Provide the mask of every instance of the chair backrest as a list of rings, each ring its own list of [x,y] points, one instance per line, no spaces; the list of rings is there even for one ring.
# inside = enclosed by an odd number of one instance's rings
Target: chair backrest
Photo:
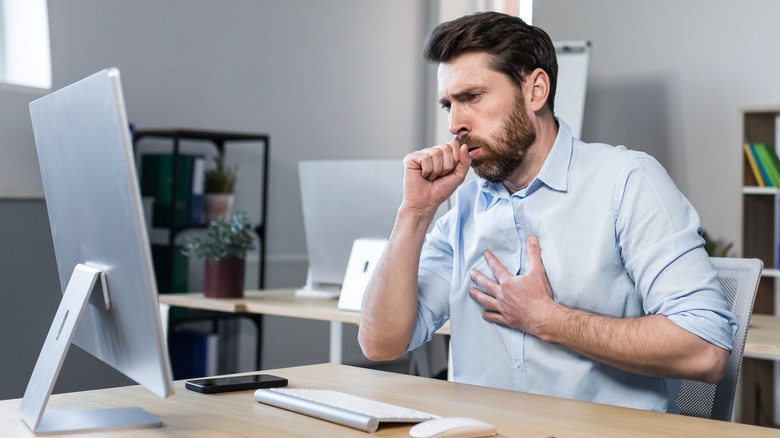
[[[681,414],[712,419],[731,421],[735,393],[754,302],[763,266],[763,261],[756,259],[730,258],[713,258],[712,262],[719,276],[722,288],[726,295],[731,309],[738,321],[738,328],[734,337],[732,350],[729,356],[725,376],[716,384],[709,384],[697,381],[683,380],[680,394],[676,400]]]

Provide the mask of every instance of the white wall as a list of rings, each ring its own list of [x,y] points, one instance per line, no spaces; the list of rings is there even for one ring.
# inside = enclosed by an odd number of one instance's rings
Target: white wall
[[[45,95],[46,91],[22,87],[11,86],[0,84],[0,198],[42,198],[42,189],[31,125],[28,106],[29,102]]]
[[[269,216],[269,252],[273,257],[305,256],[296,162],[302,159],[337,158],[399,158],[422,143],[424,69],[420,53],[427,5],[419,1],[299,0],[276,1],[238,0],[227,2],[203,0],[172,0],[96,1],[49,1],[54,90],[111,65],[121,70],[129,118],[138,128],[181,127],[270,133],[271,153]],[[4,133],[0,141],[0,196],[42,196],[27,106],[35,96],[0,90],[0,127]]]
[[[587,39],[593,41],[593,53],[583,132],[584,140],[621,144],[651,153],[665,166],[677,184],[699,211],[704,225],[715,237],[741,243],[741,203],[740,192],[742,165],[741,109],[747,107],[780,107],[780,26],[776,23],[780,12],[780,3],[770,0],[714,1],[700,0],[648,0],[627,2],[618,0],[535,0],[534,23],[547,31],[554,40]]]
[[[121,70],[128,115],[137,128],[180,127],[269,133],[271,137],[270,188],[268,232],[269,267],[266,284],[273,287],[299,287],[305,280],[305,249],[296,163],[301,159],[376,158],[399,158],[423,143],[425,67],[420,54],[429,4],[415,0],[364,1],[360,0],[232,0],[228,2],[213,0],[73,0],[49,2],[54,90],[111,65]],[[30,260],[34,262],[0,264],[2,307],[0,315],[26,315],[23,319],[0,316],[0,333],[15,333],[0,340],[0,351],[19,351],[18,344],[29,348],[13,361],[0,361],[0,370],[10,383],[0,391],[0,398],[21,396],[51,320],[57,296],[56,273],[27,104],[44,93],[0,85],[0,211],[7,222],[2,233],[0,260]],[[265,318],[264,363],[265,367],[327,361],[327,324],[288,318]],[[66,361],[62,390],[78,390],[123,381],[75,348]],[[347,358],[360,358],[354,331],[346,330]],[[242,165],[240,183],[246,183],[252,163]],[[250,186],[241,196],[255,197]],[[34,198],[25,202],[8,198]],[[17,224],[25,231],[15,232]]]

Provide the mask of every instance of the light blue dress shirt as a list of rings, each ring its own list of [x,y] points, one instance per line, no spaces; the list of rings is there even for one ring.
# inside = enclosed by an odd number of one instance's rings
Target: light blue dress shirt
[[[542,259],[556,301],[568,307],[616,317],[634,317],[658,313],[711,343],[730,350],[737,323],[729,308],[699,234],[701,227],[697,213],[659,163],[647,154],[603,144],[587,144],[573,138],[567,125],[559,120],[559,134],[537,177],[525,189],[510,195],[502,184],[494,184],[480,178],[465,183],[456,194],[457,205],[436,223],[423,246],[419,275],[418,317],[408,349],[412,350],[430,340],[434,332],[450,319],[451,329],[452,370],[455,381],[486,386],[658,411],[677,412],[674,401],[679,391],[679,380],[650,377],[623,371],[590,359],[560,345],[548,343],[517,330],[486,321],[481,317],[482,307],[468,295],[470,269],[477,269],[494,279],[482,255],[486,249],[494,253],[510,272],[524,273],[528,267],[526,240],[531,234],[539,237]]]

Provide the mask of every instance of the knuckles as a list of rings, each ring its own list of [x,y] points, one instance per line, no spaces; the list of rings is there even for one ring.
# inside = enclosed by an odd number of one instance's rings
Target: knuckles
[[[449,143],[447,144],[439,145],[423,149],[409,153],[404,157],[404,163],[412,162],[416,162],[418,163],[426,159],[443,160],[445,159],[447,154],[451,155],[453,159],[457,161],[458,155],[453,151],[452,147]]]

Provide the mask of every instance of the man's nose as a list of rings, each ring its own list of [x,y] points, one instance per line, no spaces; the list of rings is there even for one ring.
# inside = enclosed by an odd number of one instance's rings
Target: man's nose
[[[463,109],[456,105],[452,105],[448,116],[449,120],[449,130],[453,135],[460,136],[467,134],[470,130],[467,114]]]

